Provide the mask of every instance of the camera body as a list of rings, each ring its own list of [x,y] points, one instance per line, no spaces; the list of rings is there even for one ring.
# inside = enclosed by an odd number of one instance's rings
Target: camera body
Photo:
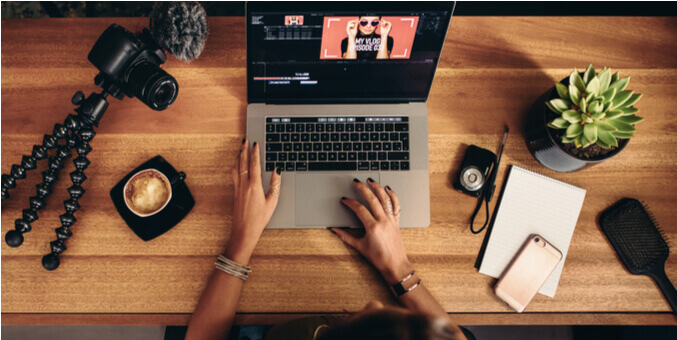
[[[475,197],[480,197],[488,179],[492,165],[496,162],[496,155],[492,152],[488,150],[480,148],[474,145],[470,145],[466,151],[459,173],[453,185],[456,190],[462,193]]]
[[[169,107],[175,100],[178,94],[178,84],[172,76],[160,68],[167,58],[161,47],[155,42],[147,29],[137,35],[116,24],[112,24],[103,32],[94,45],[88,55],[88,59],[100,72],[103,82],[114,84],[110,94],[121,99],[125,95],[132,97],[137,97],[148,106],[155,110],[163,110]]]

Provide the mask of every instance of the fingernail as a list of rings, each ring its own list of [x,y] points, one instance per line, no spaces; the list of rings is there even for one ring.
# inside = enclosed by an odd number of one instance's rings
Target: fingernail
[[[281,169],[280,167],[276,167],[276,168],[275,170],[278,175],[282,174],[281,173]]]
[[[370,177],[366,180],[371,183],[374,182],[376,182],[371,178]]]
[[[347,199],[347,197],[341,197],[341,200],[343,200]]]
[[[355,178],[352,180],[356,183],[360,183],[360,180],[356,178]]]
[[[391,191],[393,190],[387,185],[386,184],[386,189],[390,190]]]
[[[334,234],[337,235],[337,233],[336,232],[331,229],[333,228],[328,228],[329,231]]]
[[[257,142],[254,142],[253,145],[254,148],[257,144]]]
[[[243,138],[242,140],[242,144],[244,144],[246,142],[246,138]]]

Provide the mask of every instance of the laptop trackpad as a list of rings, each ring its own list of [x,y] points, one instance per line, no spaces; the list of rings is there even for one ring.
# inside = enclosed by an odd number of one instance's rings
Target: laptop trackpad
[[[352,211],[340,202],[341,197],[346,197],[354,199],[365,205],[365,201],[360,192],[353,184],[353,179],[357,178],[365,183],[369,177],[380,183],[379,173],[363,172],[365,173],[353,173],[339,174],[319,173],[295,174],[295,181],[295,221],[297,226],[325,226],[330,227],[363,226]]]

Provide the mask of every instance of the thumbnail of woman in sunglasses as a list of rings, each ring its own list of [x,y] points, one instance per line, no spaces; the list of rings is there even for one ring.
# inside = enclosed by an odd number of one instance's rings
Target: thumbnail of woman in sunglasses
[[[349,21],[346,28],[349,37],[342,40],[341,47],[343,59],[362,59],[366,60],[383,59],[389,59],[394,43],[394,39],[389,36],[392,27],[392,23],[386,20],[382,20],[380,16],[362,16],[357,20],[353,20]],[[376,30],[380,25],[380,35],[376,35]]]

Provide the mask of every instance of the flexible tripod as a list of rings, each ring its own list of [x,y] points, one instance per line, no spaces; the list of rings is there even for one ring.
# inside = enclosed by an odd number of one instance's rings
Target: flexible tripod
[[[119,99],[125,98],[123,92],[111,81],[100,74],[95,79],[95,84],[103,88],[102,93],[92,93],[85,99],[83,92],[77,91],[72,99],[72,103],[80,106],[74,110],[78,115],[69,114],[63,124],[55,124],[52,135],[45,134],[42,144],[34,145],[31,155],[24,155],[20,165],[12,165],[10,174],[3,174],[1,178],[1,197],[3,201],[10,197],[8,190],[16,187],[16,181],[26,177],[26,171],[35,169],[37,161],[47,158],[48,150],[56,149],[56,155],[49,158],[49,168],[42,173],[43,179],[42,183],[36,185],[36,195],[29,199],[30,207],[22,211],[22,218],[15,219],[15,230],[10,230],[5,237],[6,243],[12,247],[19,247],[23,242],[24,238],[23,234],[29,232],[32,228],[31,223],[39,219],[37,212],[45,206],[45,198],[52,192],[51,187],[59,178],[59,171],[63,166],[65,159],[71,156],[71,149],[75,149],[78,155],[73,161],[76,169],[69,174],[73,184],[68,190],[71,198],[64,201],[65,214],[60,215],[61,226],[55,229],[57,239],[50,242],[51,252],[43,257],[42,264],[45,269],[52,270],[57,269],[60,263],[58,256],[67,249],[64,242],[74,234],[70,229],[77,220],[73,214],[80,208],[78,201],[86,192],[81,185],[87,179],[84,172],[91,162],[87,159],[87,155],[92,149],[89,144],[95,135],[93,127],[97,127],[109,104],[105,98],[110,94]],[[64,144],[59,144],[59,140],[65,140]]]

